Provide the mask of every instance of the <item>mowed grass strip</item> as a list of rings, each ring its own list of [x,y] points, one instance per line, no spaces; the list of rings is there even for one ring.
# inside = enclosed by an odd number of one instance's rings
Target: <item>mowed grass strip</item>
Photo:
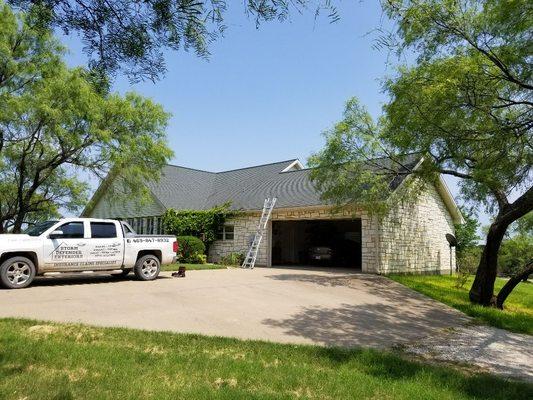
[[[473,276],[463,288],[455,288],[456,278],[452,276],[426,275],[389,275],[388,277],[398,282],[430,297],[457,309],[469,315],[486,324],[511,331],[521,333],[533,334],[533,282],[520,282],[505,302],[503,311],[495,308],[484,307],[470,303],[468,293],[473,281]],[[495,294],[505,284],[506,280],[498,277],[495,284]]]
[[[502,380],[491,375],[468,373],[452,368],[410,361],[392,353],[372,350],[354,350],[278,344],[222,338],[111,328],[100,328],[68,324],[55,324],[25,320],[0,319],[0,399],[274,399],[462,399],[533,399],[533,386],[526,383]]]
[[[210,263],[202,264],[189,264],[185,263],[183,264],[175,263],[177,264],[163,265],[161,268],[162,271],[176,271],[178,270],[180,266],[185,266],[187,271],[188,270],[210,270],[223,269],[227,269],[228,267],[224,265]]]

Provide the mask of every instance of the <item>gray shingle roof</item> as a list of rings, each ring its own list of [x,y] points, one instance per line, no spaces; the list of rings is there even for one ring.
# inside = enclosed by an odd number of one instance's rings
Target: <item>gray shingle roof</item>
[[[216,173],[169,165],[164,168],[159,182],[150,182],[148,186],[156,198],[162,203],[164,207],[179,210],[194,209],[198,210],[207,209],[230,201],[232,209],[247,210],[254,210],[261,209],[265,198],[270,197],[278,197],[276,208],[311,206],[325,204],[309,177],[311,169],[282,171],[296,160],[294,159],[269,164]],[[405,162],[410,168],[417,164],[420,157],[408,157]],[[391,182],[391,187],[396,188],[406,175],[400,175]]]

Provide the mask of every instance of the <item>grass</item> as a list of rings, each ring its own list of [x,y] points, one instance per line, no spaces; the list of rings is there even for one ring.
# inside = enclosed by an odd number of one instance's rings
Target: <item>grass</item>
[[[472,283],[473,276],[463,288],[455,288],[456,278],[451,276],[427,275],[391,275],[388,277],[417,291],[457,309],[475,318],[479,321],[489,325],[515,332],[533,334],[533,284],[529,282],[519,284],[505,302],[503,311],[495,308],[489,308],[471,304],[468,297],[468,293]],[[505,284],[506,280],[498,277],[495,286],[496,292]]]
[[[424,364],[408,360],[395,353],[364,349],[347,350],[314,346],[301,346],[190,335],[111,328],[99,328],[70,324],[53,324],[26,320],[0,319],[0,398],[5,399],[205,399],[429,399],[481,399],[492,400],[533,399],[533,385],[500,379],[491,375],[465,372],[449,367]]]
[[[210,263],[202,264],[189,264],[185,263],[181,264],[180,263],[176,263],[176,264],[165,265],[161,267],[162,272],[163,271],[177,271],[180,266],[185,266],[187,271],[188,270],[206,270],[221,269],[225,269],[228,267],[224,265]]]

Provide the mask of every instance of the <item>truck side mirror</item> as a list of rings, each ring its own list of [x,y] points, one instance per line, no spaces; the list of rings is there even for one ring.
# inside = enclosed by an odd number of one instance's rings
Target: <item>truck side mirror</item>
[[[49,234],[49,238],[52,239],[59,238],[57,237],[62,237],[64,235],[63,231],[59,230],[54,230]]]

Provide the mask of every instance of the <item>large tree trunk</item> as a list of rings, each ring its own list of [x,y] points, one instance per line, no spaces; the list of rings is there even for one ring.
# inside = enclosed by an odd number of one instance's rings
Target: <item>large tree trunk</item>
[[[498,255],[501,244],[509,224],[498,222],[498,218],[491,225],[488,232],[485,246],[482,253],[479,266],[477,270],[475,279],[469,294],[470,300],[475,303],[487,306],[495,303],[493,297],[494,285],[497,274],[498,259]]]
[[[523,272],[517,275],[510,278],[508,282],[504,285],[500,291],[497,296],[496,302],[496,306],[501,309],[503,309],[503,305],[505,301],[514,288],[522,281],[526,281],[529,276],[533,273],[533,261],[530,261]]]
[[[507,229],[510,224],[533,210],[533,187],[530,187],[525,193],[512,203],[508,203],[501,193],[496,193],[495,196],[498,200],[500,208],[498,215],[495,220],[490,226],[485,245],[472,287],[469,294],[470,300],[474,303],[480,304],[486,306],[495,305],[496,300],[493,295],[494,289],[494,285],[497,274],[498,254],[501,244]]]
[[[26,212],[22,211],[20,211],[17,215],[15,220],[14,223],[12,231],[14,233],[21,233],[22,229],[22,224],[23,226],[25,215],[26,217]]]

